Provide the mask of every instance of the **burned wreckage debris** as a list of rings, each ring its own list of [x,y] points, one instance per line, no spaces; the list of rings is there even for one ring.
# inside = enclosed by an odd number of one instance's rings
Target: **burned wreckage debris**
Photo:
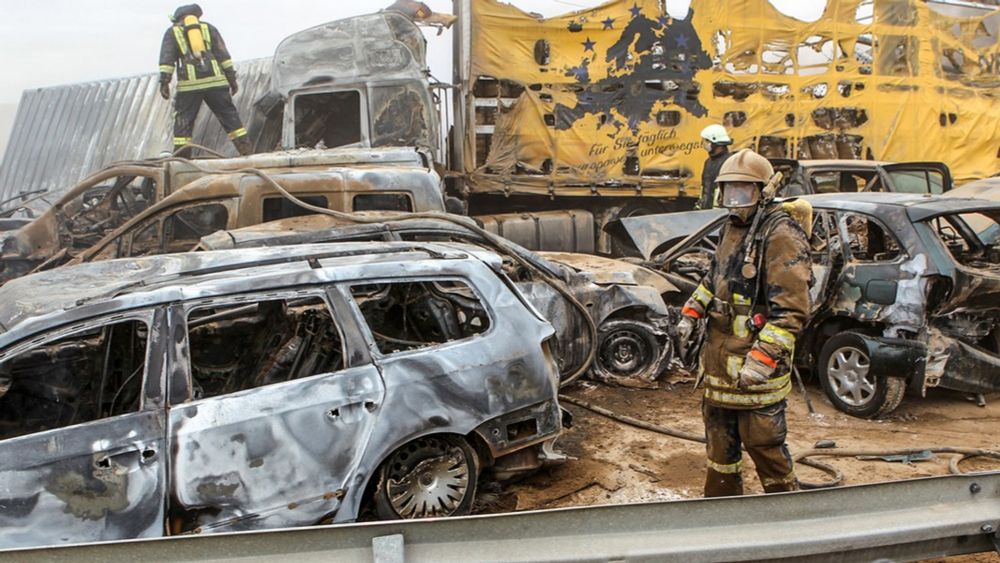
[[[812,315],[797,343],[795,358],[800,368],[814,372],[830,401],[839,410],[860,417],[879,418],[895,410],[906,393],[925,395],[928,389],[938,387],[979,394],[1000,391],[1000,204],[986,200],[924,195],[881,193],[803,195],[812,208],[810,244],[814,282],[811,287]],[[678,235],[666,225],[684,221],[683,214],[632,217],[611,228],[641,252],[649,266],[697,279],[703,274],[726,216],[720,211],[695,211],[702,228],[692,228],[686,238],[664,252],[662,240]]]
[[[469,245],[393,242],[308,245],[127,259],[60,268],[15,280],[0,289],[0,373],[2,377],[0,487],[9,496],[0,505],[0,544],[11,547],[233,530],[249,530],[355,520],[364,504],[383,518],[408,518],[468,513],[479,473],[490,468],[508,475],[560,459],[551,447],[562,426],[557,401],[558,371],[549,343],[554,331],[498,273],[500,257]]]

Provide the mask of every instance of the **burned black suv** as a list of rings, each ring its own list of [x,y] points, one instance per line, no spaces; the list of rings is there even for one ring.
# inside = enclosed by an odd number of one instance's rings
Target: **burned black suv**
[[[812,295],[813,315],[797,343],[796,364],[814,370],[831,402],[842,411],[860,417],[876,418],[886,415],[899,405],[905,393],[924,395],[929,388],[939,387],[972,393],[1000,391],[1000,203],[982,200],[895,193],[857,193],[803,196],[813,206],[810,237],[813,276]],[[724,213],[700,214],[712,220],[661,255],[645,254],[649,261],[668,271],[699,279],[707,266],[715,234],[726,219]],[[657,249],[658,224],[679,220],[669,215],[632,218],[624,227],[636,248]]]

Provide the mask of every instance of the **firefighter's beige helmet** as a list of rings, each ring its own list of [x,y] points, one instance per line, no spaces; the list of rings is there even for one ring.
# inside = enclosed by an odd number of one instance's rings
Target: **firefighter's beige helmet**
[[[744,149],[735,153],[724,162],[716,179],[716,183],[731,182],[752,182],[767,184],[774,173],[771,163],[764,157],[749,149]]]

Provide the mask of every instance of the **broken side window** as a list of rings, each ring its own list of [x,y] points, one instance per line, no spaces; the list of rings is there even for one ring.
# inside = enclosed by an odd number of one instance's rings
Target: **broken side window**
[[[425,98],[420,95],[413,85],[393,85],[373,88],[370,92],[371,97],[372,129],[372,146],[422,146],[430,143],[429,108]]]
[[[109,178],[90,188],[65,206],[66,221],[60,225],[60,236],[68,240],[71,248],[80,250],[88,248],[99,241],[106,235],[151,205],[155,198],[155,180],[151,177],[129,175]]]
[[[147,323],[140,320],[126,320],[95,327],[87,328],[69,335],[35,345],[0,361],[0,440],[88,422],[100,419],[139,411],[144,378],[148,333]]]
[[[315,214],[315,211],[309,210],[282,196],[273,196],[263,198],[262,205],[262,218],[263,222],[267,222],[281,219]],[[300,196],[295,197],[305,203],[318,207],[329,209],[328,199],[324,196]]]
[[[387,282],[352,286],[351,291],[374,337],[380,351],[385,354],[418,349],[470,337],[486,332],[491,326],[489,314],[476,293],[464,282],[453,280],[435,280],[420,282]]]
[[[360,143],[363,139],[362,100],[360,91],[354,90],[309,94],[300,94],[294,98],[294,115],[295,147],[330,148]]]
[[[811,175],[814,185],[815,193],[853,193],[865,191],[874,173],[868,173],[844,171],[829,171],[825,172],[815,172]]]
[[[161,221],[156,220],[136,230],[129,241],[129,247],[125,255],[130,257],[150,255],[160,253],[162,246],[162,237],[160,234],[160,229]]]
[[[211,203],[184,208],[168,216],[164,222],[164,252],[184,252],[192,250],[200,241],[202,237],[227,228],[228,224],[228,211],[225,205],[218,203]]]
[[[324,299],[318,296],[306,296],[297,298],[265,300],[199,307],[189,312],[187,322],[191,380],[194,400],[208,398],[319,374],[335,372],[345,367],[342,337]]]
[[[409,194],[403,193],[371,193],[369,194],[358,194],[354,196],[352,201],[353,211],[388,211],[413,212],[413,206]]]
[[[851,257],[857,261],[881,262],[894,260],[902,254],[901,247],[896,239],[889,231],[873,218],[864,215],[852,213],[845,213],[841,219],[846,229]]]
[[[810,284],[810,301],[815,312],[824,302],[825,289],[832,278],[836,269],[842,264],[842,250],[839,236],[834,222],[827,212],[819,211],[814,215],[809,242],[810,248],[811,267],[814,283]]]

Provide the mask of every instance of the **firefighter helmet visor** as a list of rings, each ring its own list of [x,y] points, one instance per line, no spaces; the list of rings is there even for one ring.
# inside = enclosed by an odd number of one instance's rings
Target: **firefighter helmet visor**
[[[734,181],[722,182],[721,204],[724,208],[741,208],[750,207],[756,205],[759,199],[760,193],[760,188],[758,184],[754,182]]]

